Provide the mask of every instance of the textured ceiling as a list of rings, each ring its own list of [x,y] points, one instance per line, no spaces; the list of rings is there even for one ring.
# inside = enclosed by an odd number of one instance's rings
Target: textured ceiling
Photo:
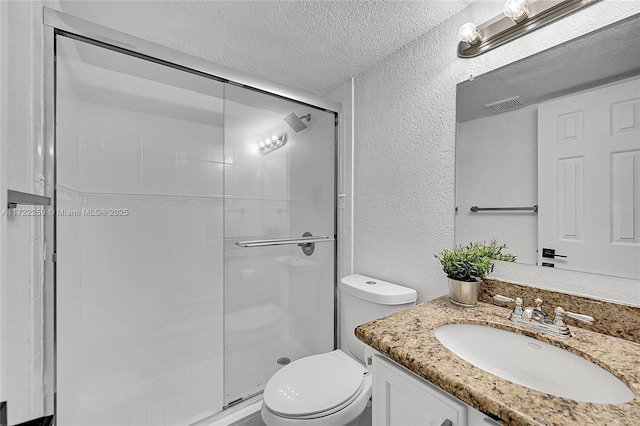
[[[84,1],[58,1],[58,8],[64,12],[147,40],[161,44],[270,81],[319,94],[324,93],[367,68],[436,26],[468,5],[470,1],[197,1]]]

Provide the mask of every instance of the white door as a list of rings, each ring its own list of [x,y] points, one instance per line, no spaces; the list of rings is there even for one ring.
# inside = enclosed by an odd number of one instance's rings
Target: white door
[[[538,195],[539,209],[538,236],[539,247],[538,264],[546,263],[561,268],[635,278],[640,278],[640,79],[636,78],[540,104],[538,112]],[[554,249],[556,257],[543,257],[544,249]]]

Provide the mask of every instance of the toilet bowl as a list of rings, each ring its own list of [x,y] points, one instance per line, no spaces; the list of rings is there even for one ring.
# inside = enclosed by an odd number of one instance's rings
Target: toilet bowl
[[[328,353],[306,357],[295,361],[279,371],[269,380],[263,395],[262,417],[267,425],[349,425],[356,421],[365,409],[371,396],[372,378],[370,371],[339,349]]]
[[[412,307],[417,297],[415,290],[360,275],[351,275],[342,279],[340,284],[341,298],[341,324],[342,348],[330,352],[299,359],[284,367],[274,374],[267,384],[263,394],[262,418],[267,426],[307,425],[312,426],[320,425],[343,426],[356,424],[363,413],[371,396],[372,376],[364,364],[364,344],[355,337],[354,330],[358,325]]]

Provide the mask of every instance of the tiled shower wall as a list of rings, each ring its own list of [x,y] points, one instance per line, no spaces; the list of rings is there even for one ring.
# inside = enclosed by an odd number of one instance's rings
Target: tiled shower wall
[[[64,424],[85,424],[91,417],[118,424],[124,420],[109,413],[122,412],[131,419],[151,416],[159,403],[175,424],[187,421],[168,408],[179,400],[182,411],[194,416],[258,391],[271,374],[258,369],[269,344],[279,339],[296,341],[292,348],[279,350],[292,357],[329,351],[333,345],[333,243],[318,243],[313,256],[306,259],[297,246],[252,248],[237,247],[236,241],[297,236],[308,230],[317,235],[334,235],[334,199],[335,130],[333,114],[175,70],[63,37],[57,38],[57,183],[58,417]],[[257,141],[288,131],[288,145],[265,155],[258,152]],[[282,119],[292,108],[297,116],[312,113],[306,130],[294,133]],[[198,401],[184,400],[186,388],[191,395],[207,395]],[[269,367],[278,365],[274,356]]]
[[[217,359],[206,372],[210,377],[208,389],[200,387],[196,390],[207,396],[200,404],[221,406],[222,363],[223,278],[222,128],[214,122],[200,123],[82,100],[82,88],[71,87],[61,68],[59,89],[58,224],[58,320],[59,374],[60,414],[65,413],[65,403],[81,401],[91,395],[102,394],[101,399],[108,399],[110,394],[132,389],[141,383]],[[119,212],[112,216],[89,216],[87,209]],[[221,117],[222,97],[213,108],[212,117]]]
[[[195,395],[193,399],[181,399],[183,413],[201,413],[222,403],[223,277],[223,173],[222,86],[219,82],[217,97],[163,85],[155,81],[119,73],[75,61],[77,42],[63,38],[58,45],[58,110],[57,213],[58,379],[58,404],[60,421],[69,424],[86,424],[87,419],[98,418],[121,425],[118,412],[126,417],[145,416],[163,409],[166,417],[175,415],[169,404],[175,391]],[[119,65],[121,54],[83,45],[86,58],[96,53]],[[209,108],[201,115],[181,106],[179,98],[188,94],[195,104]],[[117,398],[136,402],[137,407],[131,407]]]

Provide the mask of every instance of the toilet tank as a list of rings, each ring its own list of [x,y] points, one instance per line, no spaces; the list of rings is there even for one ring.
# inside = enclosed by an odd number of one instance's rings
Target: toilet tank
[[[358,325],[393,314],[400,311],[408,309],[415,305],[417,294],[415,290],[395,284],[362,275],[355,274],[343,277],[340,284],[341,308],[341,349],[364,364],[366,345],[355,337],[354,330]]]

